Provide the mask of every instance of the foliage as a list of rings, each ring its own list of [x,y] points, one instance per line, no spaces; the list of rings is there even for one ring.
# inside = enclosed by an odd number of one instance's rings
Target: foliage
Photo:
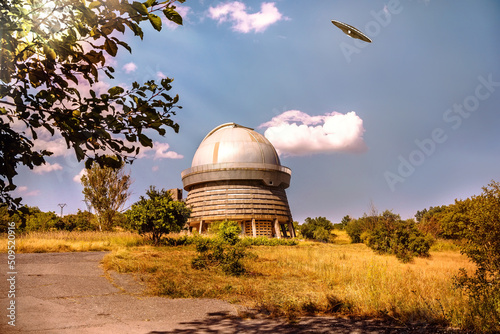
[[[126,211],[125,215],[131,223],[132,227],[139,232],[139,234],[147,236],[154,244],[159,244],[161,237],[165,234],[179,232],[185,227],[188,218],[190,214],[190,209],[186,206],[184,202],[172,200],[170,193],[163,189],[159,191],[152,185],[146,193],[148,198],[141,196],[139,201],[133,204],[130,209]]]
[[[433,241],[431,237],[427,236],[418,230],[413,220],[402,221],[399,215],[395,214],[386,209],[381,215],[375,216],[366,216],[356,220],[351,220],[348,224],[346,229],[353,243],[363,242],[376,252],[380,254],[394,254],[401,262],[409,262],[416,256],[425,257],[429,256],[429,251]]]
[[[93,163],[91,168],[87,169],[87,173],[81,177],[81,182],[84,188],[83,192],[86,201],[88,201],[96,213],[99,229],[111,230],[114,225],[114,219],[117,213],[123,206],[130,196],[129,188],[131,184],[131,180],[129,175],[125,173],[123,164],[119,169],[114,169],[110,167],[100,167],[98,163]]]
[[[297,221],[293,221],[292,224],[297,237],[302,237],[302,235],[301,235],[299,227],[300,225]]]
[[[25,226],[24,231],[30,232],[33,231],[48,231],[52,230],[57,229],[57,224],[60,219],[55,213],[51,211],[47,212],[43,212],[36,207],[31,207],[33,208],[29,208],[29,213],[24,217],[25,221]]]
[[[241,239],[240,241],[243,245],[248,246],[293,246],[298,245],[298,241],[296,239],[284,238],[270,238],[265,236],[261,236],[259,237],[246,237]]]
[[[57,227],[59,230],[76,231],[94,231],[98,229],[97,223],[94,215],[88,211],[81,211],[79,208],[77,214],[70,214],[66,215],[58,221]]]
[[[128,30],[142,39],[144,34],[140,24],[147,20],[155,30],[161,31],[163,19],[157,15],[160,11],[165,18],[178,24],[182,24],[182,19],[175,9],[175,0],[163,1],[148,0],[143,2],[120,0],[97,1],[67,0],[42,1],[10,0],[0,2],[0,150],[0,203],[6,203],[12,211],[19,207],[22,198],[12,198],[11,193],[16,187],[13,180],[19,165],[25,165],[31,169],[46,162],[45,158],[53,154],[50,150],[37,150],[34,144],[42,131],[64,138],[68,147],[73,149],[78,161],[85,160],[88,169],[95,160],[102,166],[116,167],[133,160],[133,155],[139,153],[141,147],[153,147],[153,142],[145,130],[150,129],[161,135],[165,135],[167,126],[177,132],[180,127],[172,120],[179,98],[168,95],[173,79],[165,78],[158,84],[152,80],[142,84],[133,81],[128,90],[117,85],[102,93],[99,90],[102,73],[112,80],[114,69],[109,65],[121,46],[131,53],[131,47],[118,37]],[[108,155],[113,155],[118,159],[111,159]]]
[[[415,226],[413,222],[398,220],[389,225],[382,224],[378,226],[376,230],[371,233],[368,233],[365,242],[368,246],[378,253],[383,254],[391,254],[395,255],[397,259],[405,263],[411,261],[415,256],[426,257],[430,256],[429,251],[432,244],[432,240],[421,233]]]
[[[246,249],[246,245],[241,242],[239,237],[241,230],[237,222],[226,220],[217,224],[217,237],[213,238],[209,238],[199,237],[195,244],[198,254],[192,261],[192,267],[195,269],[204,269],[214,267],[220,267],[225,274],[235,276],[239,276],[245,273],[246,270],[241,260],[247,256]]]
[[[347,215],[342,218],[341,223],[334,224],[334,228],[340,230],[345,230],[348,224],[353,218],[352,218],[348,215]]]
[[[305,219],[305,223],[299,226],[299,229],[303,237],[309,239],[313,239],[318,241],[327,242],[331,241],[335,236],[330,233],[333,228],[333,224],[329,220],[324,217],[320,217],[312,218],[308,217]]]
[[[239,241],[239,237],[241,233],[241,228],[238,223],[234,221],[225,220],[221,222],[220,222],[218,226],[218,230],[217,234],[220,239],[224,242],[230,244],[230,245],[234,245]]]
[[[197,237],[195,236],[182,235],[177,237],[168,236],[162,239],[161,240],[161,245],[170,246],[183,246],[193,244],[197,239]]]
[[[477,331],[484,332],[500,332],[500,183],[492,181],[487,187],[483,187],[482,195],[475,196],[463,201],[455,200],[455,208],[457,212],[448,227],[466,241],[462,243],[461,251],[476,265],[477,269],[473,275],[462,269],[456,280],[457,286],[465,290],[470,298],[470,307],[468,311],[468,326]]]
[[[435,238],[441,238],[446,236],[443,232],[443,227],[446,222],[447,217],[450,211],[450,207],[443,205],[443,206],[431,207],[427,210],[418,211],[415,217],[417,221],[417,225],[418,229],[424,233],[431,234]]]
[[[14,222],[16,225],[16,229],[20,230],[20,220],[18,215],[11,214],[8,209],[9,208],[5,205],[0,205],[0,233],[4,233],[8,231],[9,223]]]

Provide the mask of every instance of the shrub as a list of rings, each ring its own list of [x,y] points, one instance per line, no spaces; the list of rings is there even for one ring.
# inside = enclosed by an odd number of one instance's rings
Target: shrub
[[[409,262],[416,256],[425,257],[429,256],[429,251],[433,242],[432,238],[427,236],[418,230],[413,220],[402,221],[398,215],[386,210],[381,215],[368,217],[366,216],[359,219],[349,221],[346,228],[347,232],[353,243],[363,242],[377,253],[382,254],[394,254],[401,262]]]
[[[299,226],[299,230],[304,238],[316,240],[326,242],[332,241],[335,235],[331,235],[331,231],[334,226],[329,220],[324,217],[320,217],[312,218],[309,217],[305,219],[305,223]]]
[[[366,221],[366,217],[364,217],[357,219],[353,219],[349,221],[345,228],[348,235],[351,239],[352,244],[353,243],[359,243],[363,242],[362,238],[362,234],[365,229]]]
[[[447,227],[451,233],[457,235],[464,240],[460,250],[478,267],[472,276],[463,269],[456,278],[456,286],[464,290],[469,296],[470,300],[466,326],[478,332],[500,332],[500,183],[492,181],[488,186],[483,188],[482,194],[462,201],[456,201],[454,218],[449,223]]]
[[[211,238],[198,237],[195,242],[198,254],[192,261],[192,267],[195,269],[204,269],[212,267],[219,267],[227,275],[239,276],[245,273],[245,269],[241,261],[246,255],[245,245],[241,243],[239,237],[241,230],[237,222],[231,221],[224,221],[216,224],[217,237]]]
[[[94,215],[88,211],[84,211],[78,210],[77,214],[69,214],[65,216],[59,221],[57,225],[58,229],[71,231],[75,230],[82,231],[88,231],[97,230],[98,228]]]
[[[246,271],[241,261],[246,255],[245,246],[240,243],[232,245],[219,238],[214,238],[198,237],[195,243],[198,254],[191,262],[192,268],[199,269],[220,268],[225,274],[229,275],[238,276],[244,274]]]
[[[225,220],[225,221],[220,222],[218,225],[217,235],[225,242],[231,245],[235,245],[238,241],[241,233],[241,228],[237,222]]]
[[[240,239],[240,243],[245,246],[293,246],[298,245],[298,241],[294,239],[280,238],[281,239],[275,238],[270,238],[263,236],[259,236],[261,237],[248,237],[242,238]]]

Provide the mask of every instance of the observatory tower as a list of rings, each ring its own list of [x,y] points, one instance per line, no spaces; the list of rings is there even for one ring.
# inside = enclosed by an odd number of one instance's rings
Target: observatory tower
[[[252,129],[233,123],[227,123],[219,126],[208,133],[199,146],[193,158],[191,168],[185,170],[181,173],[184,188],[188,193],[186,204],[192,208],[191,217],[188,222],[191,230],[195,229],[202,233],[206,230],[210,223],[227,219],[236,221],[240,224],[243,234],[248,236],[289,237],[295,237],[291,215],[285,191],[290,185],[291,172],[289,168],[281,166],[279,158],[272,144],[263,136]]]

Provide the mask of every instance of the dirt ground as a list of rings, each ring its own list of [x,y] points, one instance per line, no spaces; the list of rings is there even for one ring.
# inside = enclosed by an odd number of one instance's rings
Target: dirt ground
[[[17,254],[15,272],[7,267],[7,254],[0,254],[2,276],[6,278],[0,281],[0,333],[151,333],[270,333],[449,333],[453,332],[427,326],[400,326],[386,323],[380,320],[358,320],[330,317],[307,317],[292,325],[283,320],[259,318],[253,319],[243,319],[238,316],[238,307],[223,301],[210,299],[173,299],[145,296],[142,292],[143,286],[130,275],[112,273],[107,279],[100,265],[105,252],[89,252],[85,253],[63,253]],[[11,306],[13,301],[15,308]]]

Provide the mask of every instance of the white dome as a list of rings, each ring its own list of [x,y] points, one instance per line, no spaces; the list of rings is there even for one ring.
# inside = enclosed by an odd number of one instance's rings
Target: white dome
[[[191,167],[213,164],[226,163],[255,163],[276,165],[280,166],[280,160],[273,146],[264,136],[250,128],[245,127],[234,123],[227,123],[219,126],[212,130],[202,141],[193,158]]]

